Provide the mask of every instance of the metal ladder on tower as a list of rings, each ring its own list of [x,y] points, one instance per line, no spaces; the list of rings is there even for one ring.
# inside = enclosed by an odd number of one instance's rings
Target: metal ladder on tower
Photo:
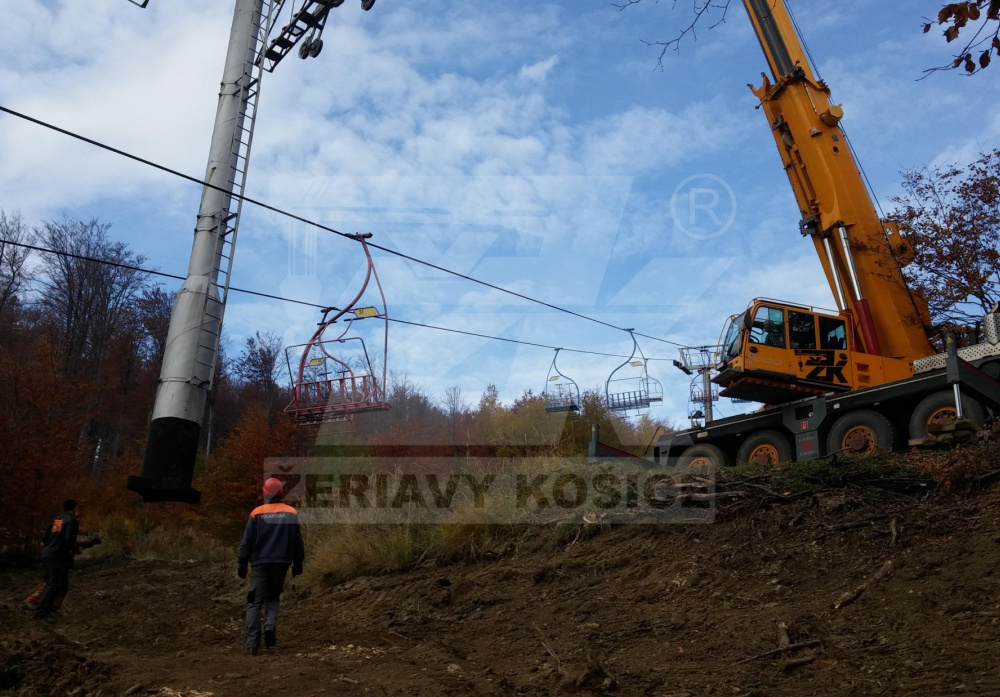
[[[216,261],[212,279],[214,293],[207,294],[202,316],[197,362],[208,369],[209,388],[213,387],[221,340],[221,328],[229,290],[236,242],[238,233],[258,105],[264,61],[260,57],[284,0],[262,0],[259,13],[254,21],[250,45],[247,50],[243,73],[240,79],[241,107],[231,147],[230,171],[227,182],[231,192],[219,223],[225,229],[217,238]]]

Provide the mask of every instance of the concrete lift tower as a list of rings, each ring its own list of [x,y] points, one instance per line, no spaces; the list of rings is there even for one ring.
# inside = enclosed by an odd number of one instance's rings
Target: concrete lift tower
[[[142,495],[145,502],[175,501],[198,504],[201,494],[191,486],[207,398],[212,387],[232,267],[263,73],[272,71],[296,44],[301,58],[315,57],[322,48],[321,34],[330,11],[344,4],[342,0],[237,0],[219,98],[188,274],[174,301],[152,415],[141,477],[129,477],[127,488]],[[289,22],[269,41],[270,33],[285,4],[292,5]],[[361,0],[363,10],[369,10],[376,0]],[[149,0],[129,0],[143,8]]]

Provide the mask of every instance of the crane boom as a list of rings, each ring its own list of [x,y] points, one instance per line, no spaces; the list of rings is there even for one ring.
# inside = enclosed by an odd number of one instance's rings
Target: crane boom
[[[930,320],[924,298],[908,290],[901,270],[914,256],[897,227],[881,220],[840,123],[844,111],[830,100],[830,89],[814,72],[784,0],[743,0],[772,72],[757,89],[750,85],[766,115],[801,213],[800,231],[811,237],[839,308],[834,312],[767,298],[753,298],[743,313],[731,315],[716,353],[713,382],[721,386],[720,396],[762,403],[761,409],[664,435],[655,446],[653,459],[660,464],[713,472],[734,462],[774,465],[829,456],[863,457],[882,450],[955,442],[984,423],[986,407],[1000,408],[1000,309],[985,316],[986,341],[959,347],[953,336],[946,337],[947,353],[936,354],[926,335]]]
[[[829,86],[817,78],[783,0],[743,0],[771,69],[771,78],[762,73],[763,84],[758,88],[751,87],[765,112],[802,215],[801,233],[811,237],[840,310],[848,313],[855,327],[853,340],[859,352],[911,361],[935,353],[926,335],[930,320],[925,300],[907,288],[900,269],[912,259],[912,250],[894,225],[881,221],[840,123],[844,110],[831,102]]]

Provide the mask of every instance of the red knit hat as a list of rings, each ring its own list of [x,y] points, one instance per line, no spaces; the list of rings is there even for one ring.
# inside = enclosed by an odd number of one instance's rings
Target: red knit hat
[[[276,478],[270,478],[265,481],[262,489],[264,496],[271,497],[283,494],[283,487],[281,481]]]

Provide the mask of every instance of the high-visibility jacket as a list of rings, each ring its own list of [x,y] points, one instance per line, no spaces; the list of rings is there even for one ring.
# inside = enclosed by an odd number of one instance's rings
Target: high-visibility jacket
[[[240,563],[263,564],[273,563],[284,564],[301,563],[304,558],[304,546],[299,519],[296,510],[285,503],[270,503],[258,507],[251,512],[239,550],[238,560]]]
[[[44,537],[42,555],[42,559],[63,562],[72,563],[75,554],[79,552],[77,541],[77,536],[79,529],[79,522],[72,512],[66,512],[54,519]]]

